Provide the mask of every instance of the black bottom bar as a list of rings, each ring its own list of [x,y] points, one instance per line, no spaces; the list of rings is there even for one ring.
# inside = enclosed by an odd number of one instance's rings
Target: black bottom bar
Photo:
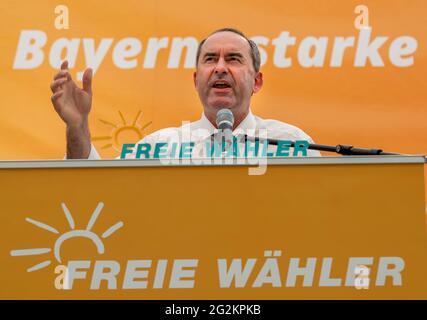
[[[80,319],[107,317],[111,319],[127,319],[130,313],[132,319],[246,319],[290,319],[325,316],[327,319],[336,317],[341,319],[354,318],[365,319],[377,316],[382,319],[389,315],[394,316],[401,314],[407,318],[409,313],[413,314],[419,310],[421,315],[427,311],[427,301],[317,301],[237,300],[187,300],[137,301],[121,300],[108,301],[104,300],[92,301],[77,300],[71,301],[0,301],[0,307],[3,314],[11,313],[14,317],[27,314],[32,318],[61,318],[65,316]]]

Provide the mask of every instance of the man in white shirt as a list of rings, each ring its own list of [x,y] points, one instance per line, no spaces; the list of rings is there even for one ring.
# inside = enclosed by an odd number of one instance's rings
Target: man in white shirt
[[[166,128],[153,133],[145,137],[140,143],[154,144],[158,142],[169,141],[177,139],[181,142],[201,142],[209,138],[216,130],[216,114],[221,109],[226,108],[232,111],[234,117],[233,134],[242,133],[254,136],[260,129],[265,131],[269,139],[288,140],[307,140],[312,143],[312,139],[299,128],[276,120],[265,120],[253,115],[250,109],[250,101],[253,94],[259,92],[263,84],[263,76],[260,70],[260,55],[256,44],[239,31],[231,28],[226,28],[215,31],[199,44],[193,81],[204,109],[201,119],[178,128]],[[51,99],[57,113],[66,124],[67,154],[67,159],[99,159],[100,157],[91,143],[88,119],[92,101],[92,71],[89,67],[83,74],[83,87],[79,88],[71,78],[68,68],[68,62],[64,61],[61,66],[61,70],[56,74],[51,85],[52,95]],[[308,156],[319,156],[320,152],[309,150]]]

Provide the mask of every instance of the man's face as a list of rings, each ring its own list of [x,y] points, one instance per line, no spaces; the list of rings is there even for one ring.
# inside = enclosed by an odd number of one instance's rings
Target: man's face
[[[262,86],[262,75],[260,72],[256,73],[254,69],[250,52],[250,47],[246,39],[237,34],[225,31],[213,34],[204,43],[201,50],[196,72],[194,74],[194,80],[195,86],[204,107],[206,113],[215,114],[220,108],[228,108],[235,113],[244,113],[249,109],[251,94],[258,92]]]

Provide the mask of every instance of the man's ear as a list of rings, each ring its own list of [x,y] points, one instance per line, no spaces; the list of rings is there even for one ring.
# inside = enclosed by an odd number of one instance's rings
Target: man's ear
[[[196,70],[193,74],[193,79],[194,85],[196,88],[196,80],[197,76],[197,72]]]
[[[255,75],[253,90],[253,94],[257,93],[262,88],[263,84],[263,74],[260,72],[258,72],[256,76]]]

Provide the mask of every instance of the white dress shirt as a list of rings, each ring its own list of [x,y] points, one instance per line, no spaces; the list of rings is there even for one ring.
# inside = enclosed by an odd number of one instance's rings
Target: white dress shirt
[[[300,129],[292,125],[280,121],[269,119],[263,119],[254,115],[250,110],[245,119],[240,123],[238,127],[233,130],[233,135],[238,136],[241,134],[246,134],[251,137],[259,137],[280,140],[306,140],[310,143],[314,143],[310,136]],[[217,130],[207,118],[203,112],[200,120],[192,122],[185,123],[180,127],[165,128],[157,131],[144,137],[138,144],[147,143],[153,146],[151,149],[153,150],[156,143],[164,142],[173,143],[194,142],[196,146],[212,136]],[[88,159],[101,159],[93,144]],[[307,156],[321,156],[319,151],[313,150],[308,150]],[[135,158],[135,152],[126,156],[127,159]],[[268,150],[270,151],[270,145]]]

